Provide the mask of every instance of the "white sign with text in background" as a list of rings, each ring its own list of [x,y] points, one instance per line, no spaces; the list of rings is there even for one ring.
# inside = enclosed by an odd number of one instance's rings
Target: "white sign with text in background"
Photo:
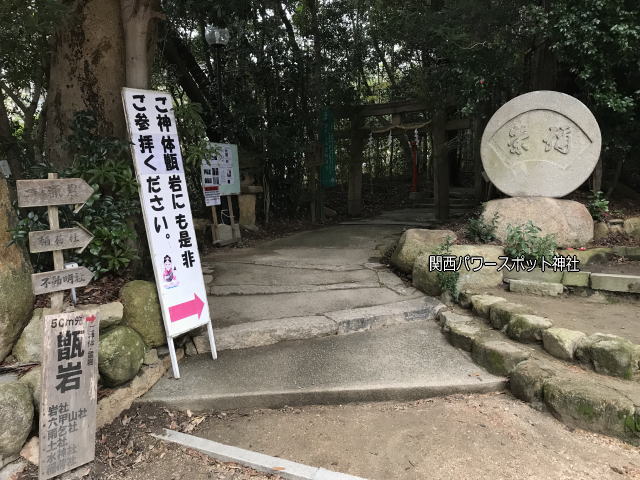
[[[206,206],[220,205],[220,196],[240,194],[241,187],[239,169],[238,147],[234,144],[214,143],[210,143],[213,151],[210,159],[203,162],[201,167],[202,173],[202,182]]]
[[[172,98],[167,92],[123,88],[123,99],[128,128],[132,144],[131,148],[137,175],[141,203],[170,353],[175,377],[180,378],[173,342],[174,338],[200,326],[207,325],[213,358],[217,358],[207,298],[189,200]]]

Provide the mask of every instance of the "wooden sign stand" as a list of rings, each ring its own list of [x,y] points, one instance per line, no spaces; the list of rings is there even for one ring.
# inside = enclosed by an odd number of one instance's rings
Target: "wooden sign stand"
[[[76,213],[91,196],[94,190],[82,179],[59,179],[57,174],[49,172],[47,180],[21,180],[17,181],[18,207],[47,207],[49,230],[29,233],[29,252],[53,252],[54,271],[32,274],[32,286],[35,294],[50,294],[51,312],[43,318],[41,388],[39,415],[40,441],[38,479],[45,480],[64,473],[94,460],[96,423],[98,365],[99,322],[96,310],[63,313],[64,291],[72,288],[86,286],[94,275],[85,267],[64,269],[64,249],[78,249],[82,251],[94,237],[83,227],[60,229],[58,205],[79,204]]]
[[[64,297],[64,291],[52,293],[50,297],[51,299],[51,307],[52,313],[62,313]],[[50,230],[59,230],[59,212],[57,206],[48,206],[47,210]],[[64,255],[62,250],[53,250],[53,256],[54,270],[64,270]],[[48,179],[58,179],[58,174],[54,173],[48,173]]]

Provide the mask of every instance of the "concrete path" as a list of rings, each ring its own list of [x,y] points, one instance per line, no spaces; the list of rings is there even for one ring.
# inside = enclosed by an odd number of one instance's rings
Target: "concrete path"
[[[162,378],[140,401],[145,402],[157,402],[180,409],[203,410],[221,410],[250,407],[278,408],[285,405],[332,404],[356,401],[408,400],[462,392],[485,392],[503,390],[506,379],[486,373],[472,362],[467,354],[449,345],[434,321],[418,322],[348,335],[285,342],[252,349],[222,351],[215,363],[207,354],[190,357],[181,363],[181,379]]]
[[[203,260],[203,268],[211,273],[209,305],[216,329],[244,323],[275,319],[310,316],[338,310],[388,304],[420,297],[420,292],[406,286],[378,263],[384,245],[390,245],[402,231],[401,227],[338,226],[302,233],[267,243],[258,248],[214,253]]]
[[[214,363],[208,354],[208,342],[204,336],[194,338],[189,357],[181,365],[181,380],[164,378],[143,398],[142,402],[160,402],[183,409],[202,410],[379,400],[406,400],[460,392],[484,392],[504,389],[504,379],[480,372],[467,355],[449,345],[439,331],[435,319],[443,304],[406,284],[379,262],[384,251],[398,239],[402,226],[336,226],[302,233],[267,243],[259,248],[219,252],[205,258],[204,267],[209,277],[209,301],[220,356]]]

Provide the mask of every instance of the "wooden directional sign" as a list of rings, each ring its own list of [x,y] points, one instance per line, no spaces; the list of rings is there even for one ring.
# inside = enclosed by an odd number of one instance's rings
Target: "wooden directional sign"
[[[30,207],[53,206],[77,204],[83,204],[90,198],[94,191],[82,178],[64,178],[60,179],[19,180],[16,182],[18,198],[18,206],[21,208]]]
[[[95,237],[85,228],[79,224],[77,228],[70,228],[55,230],[49,230],[29,232],[29,248],[31,253],[37,253],[71,249],[78,249],[77,253],[81,253],[92,240]]]
[[[33,290],[35,295],[57,292],[67,290],[73,288],[83,287],[89,284],[93,277],[93,273],[85,267],[60,270],[32,274],[32,284]]]

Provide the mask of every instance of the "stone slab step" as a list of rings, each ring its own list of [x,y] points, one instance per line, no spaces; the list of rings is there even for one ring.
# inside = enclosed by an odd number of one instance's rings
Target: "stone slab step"
[[[559,420],[568,425],[637,442],[640,438],[640,383],[602,375],[556,359],[540,349],[510,340],[501,333],[490,328],[486,321],[474,315],[469,315],[443,310],[438,314],[442,332],[451,344],[471,353],[473,360],[488,371],[498,375],[510,377],[509,387],[512,393],[520,399],[549,409]]]
[[[218,351],[259,347],[289,340],[296,340],[350,333],[420,320],[433,321],[444,305],[435,298],[425,296],[416,299],[375,306],[334,311],[321,315],[283,318],[243,323],[221,328],[213,328]],[[210,348],[207,336],[203,334],[192,338],[198,353],[208,353]]]
[[[480,372],[467,354],[449,345],[441,334],[436,322],[418,322],[352,334],[286,342],[258,348],[222,351],[215,362],[207,354],[190,357],[181,363],[181,380],[164,377],[139,402],[157,402],[175,408],[205,411],[244,408],[278,408],[285,405],[326,404],[367,401],[404,401],[456,393],[480,393],[503,390],[506,378]]]

